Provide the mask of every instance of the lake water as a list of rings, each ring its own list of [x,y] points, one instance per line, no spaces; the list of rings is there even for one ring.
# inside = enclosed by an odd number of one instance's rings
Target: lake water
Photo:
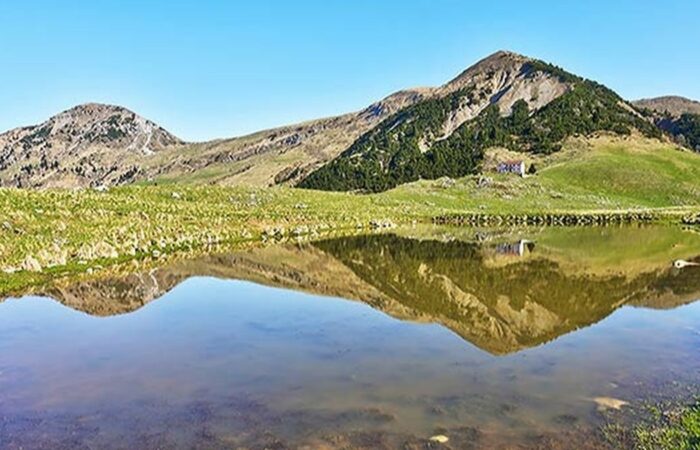
[[[442,229],[394,234],[335,238],[302,244],[282,244],[176,262],[148,270],[57,283],[40,294],[0,302],[0,448],[604,448],[600,430],[607,421],[619,419],[649,401],[692,398],[700,382],[700,281],[700,267],[672,268],[674,259],[700,260],[700,233],[673,228],[534,230],[505,235]],[[437,434],[450,439],[444,445],[428,440]]]

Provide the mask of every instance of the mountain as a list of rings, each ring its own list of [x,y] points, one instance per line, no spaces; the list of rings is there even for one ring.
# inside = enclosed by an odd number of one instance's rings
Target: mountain
[[[439,323],[479,348],[496,355],[507,354],[539,345],[602,320],[624,304],[657,308],[672,308],[694,301],[700,294],[700,279],[694,271],[677,271],[668,265],[667,239],[658,251],[661,261],[654,261],[654,253],[628,245],[630,232],[613,232],[603,240],[608,245],[622,244],[630,260],[608,271],[598,260],[591,264],[581,246],[607,249],[599,239],[589,240],[584,229],[568,254],[566,247],[555,248],[533,244],[527,254],[512,253],[521,241],[489,245],[457,240],[415,239],[387,234],[333,238],[306,244],[284,244],[173,261],[163,266],[131,273],[98,275],[75,280],[67,279],[22,294],[46,295],[73,309],[97,316],[128,314],[161,297],[188,278],[202,276],[224,279],[241,279],[271,286],[363,302],[396,318],[423,323]],[[693,246],[680,251],[692,252]]]
[[[421,100],[430,90],[417,88],[397,92],[357,112],[259,132],[241,137],[194,144],[168,150],[143,161],[143,178],[167,182],[171,181],[221,184],[225,185],[242,184],[265,186],[280,184],[293,184],[315,169],[336,157],[361,135],[375,126],[387,116]]]
[[[119,184],[133,180],[139,169],[131,161],[183,143],[179,139],[152,122],[127,109],[118,106],[90,103],[69,109],[38,125],[14,129],[0,135],[0,185],[23,187],[66,187],[108,184]]]
[[[631,103],[639,109],[646,109],[660,113],[668,112],[671,116],[678,117],[686,113],[693,114],[700,114],[700,102],[679,96],[664,96],[653,98],[636,100]]]
[[[606,87],[540,61],[509,52],[499,52],[481,61],[425,99],[390,116],[379,125],[363,135],[336,159],[312,173],[300,183],[299,187],[327,190],[357,190],[377,192],[420,179],[434,179],[444,176],[459,177],[478,172],[486,148],[501,147],[520,152],[547,154],[558,151],[567,137],[605,131],[626,135],[636,130],[649,137],[660,137],[662,133],[632,106]]]
[[[668,96],[655,98],[639,100],[632,103],[642,110],[644,114],[652,120],[658,127],[672,136],[678,144],[696,151],[700,153],[700,102],[677,96]]]
[[[0,133],[0,186],[27,187],[92,187],[136,183],[184,183],[267,186],[281,184],[328,190],[382,191],[420,178],[459,177],[480,171],[486,148],[497,147],[533,154],[547,154],[558,151],[566,137],[604,131],[624,135],[638,131],[649,137],[661,137],[659,127],[676,136],[677,142],[692,148],[700,148],[696,116],[675,116],[671,119],[647,109],[656,104],[679,111],[693,102],[671,98],[641,101],[633,106],[605,87],[538,60],[502,50],[482,60],[442,86],[401,90],[357,112],[258,132],[247,136],[196,143],[185,143],[157,125],[120,106],[93,104],[80,105],[53,117],[41,124]]]
[[[183,182],[192,180],[200,183],[269,185],[294,182],[345,150],[354,140],[389,115],[422,99],[427,91],[419,88],[399,91],[357,112],[264,131],[243,137],[199,143],[185,143],[154,123],[123,107],[98,104],[80,105],[63,112],[38,125],[19,128],[0,134],[0,186],[25,187],[81,187],[125,184],[139,181],[176,179]]]

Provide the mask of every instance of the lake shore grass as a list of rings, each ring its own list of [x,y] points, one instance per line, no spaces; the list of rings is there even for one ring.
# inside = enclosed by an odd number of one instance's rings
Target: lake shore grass
[[[391,227],[396,224],[429,223],[440,217],[465,217],[471,215],[507,221],[508,217],[523,217],[507,209],[491,207],[478,211],[455,204],[447,206],[424,201],[421,197],[410,199],[397,198],[397,192],[375,195],[319,192],[285,188],[236,188],[189,186],[117,187],[106,192],[54,190],[35,191],[0,188],[0,206],[3,212],[0,222],[0,269],[7,273],[22,267],[28,257],[34,258],[42,267],[63,265],[67,263],[148,253],[264,238],[276,235],[314,235],[330,229],[367,229]],[[677,223],[700,207],[666,207],[611,210],[590,210],[586,208],[552,209],[545,213],[534,211],[527,213],[530,218],[570,215],[583,218],[601,215],[617,215],[642,222],[651,221]]]

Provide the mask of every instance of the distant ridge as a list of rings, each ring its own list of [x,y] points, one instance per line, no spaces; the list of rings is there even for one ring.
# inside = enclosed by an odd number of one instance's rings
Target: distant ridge
[[[632,102],[632,104],[639,108],[643,108],[655,111],[659,113],[667,112],[674,116],[679,116],[685,113],[696,114],[700,114],[700,102],[679,96],[663,96],[659,97],[637,100]]]

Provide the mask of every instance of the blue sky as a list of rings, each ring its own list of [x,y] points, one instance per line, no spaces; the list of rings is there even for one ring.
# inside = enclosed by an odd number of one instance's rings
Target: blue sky
[[[124,105],[155,121],[186,140],[199,140],[233,136],[279,125],[356,110],[396,90],[413,86],[442,84],[479,59],[499,49],[508,49],[552,62],[607,85],[628,99],[674,93],[700,100],[700,1],[485,1],[430,0],[166,1],[63,1],[2,0],[0,6],[0,130],[39,122],[60,111],[83,102],[96,101]]]

